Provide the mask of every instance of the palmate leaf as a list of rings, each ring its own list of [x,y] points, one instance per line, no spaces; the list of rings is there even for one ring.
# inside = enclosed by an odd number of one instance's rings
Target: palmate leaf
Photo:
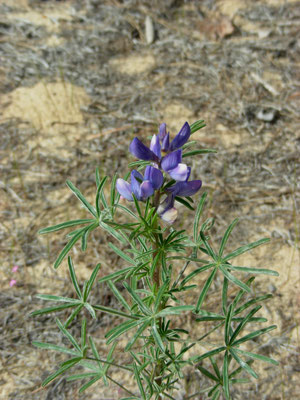
[[[67,338],[74,348],[74,350],[55,345],[49,343],[33,342],[32,344],[37,347],[44,349],[57,351],[62,353],[69,354],[74,357],[64,362],[60,366],[60,368],[49,376],[43,381],[42,386],[45,386],[53,380],[71,368],[75,365],[81,362],[85,355],[86,347],[85,343],[86,329],[86,322],[84,319],[82,323],[81,334],[82,335],[81,342],[81,347],[67,329],[62,324],[59,319],[56,319],[56,322],[59,328],[63,335]]]

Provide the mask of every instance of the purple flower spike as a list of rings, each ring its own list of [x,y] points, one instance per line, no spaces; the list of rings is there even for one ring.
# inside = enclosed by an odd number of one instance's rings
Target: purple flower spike
[[[162,185],[164,180],[162,172],[156,168],[151,166],[147,166],[145,170],[144,177],[145,180],[149,180],[155,190],[159,189]]]
[[[131,185],[127,182],[124,180],[119,178],[116,183],[116,187],[121,196],[130,201],[133,201]]]
[[[161,156],[161,147],[158,136],[157,135],[153,135],[150,145],[150,149],[160,160]]]
[[[130,151],[136,158],[147,161],[153,161],[157,162],[159,160],[155,153],[152,151],[146,146],[136,137],[137,138],[134,138],[129,147]]]
[[[186,121],[185,123],[179,132],[175,137],[171,143],[170,146],[170,151],[173,151],[181,147],[187,142],[189,138],[191,133],[189,124]]]

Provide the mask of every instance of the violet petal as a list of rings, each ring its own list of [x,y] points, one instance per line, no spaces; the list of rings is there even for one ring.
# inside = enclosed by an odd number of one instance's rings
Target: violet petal
[[[189,124],[186,122],[185,122],[178,134],[177,134],[173,140],[170,145],[170,150],[172,151],[181,147],[187,142],[189,138],[191,133]]]
[[[170,146],[169,145],[169,136],[170,136],[168,132],[163,139],[162,142],[162,149],[165,153],[166,152],[168,151]]]
[[[116,183],[116,187],[120,195],[124,197],[126,199],[130,201],[133,201],[131,186],[129,183],[124,180],[119,178]]]
[[[176,168],[181,161],[182,157],[182,152],[181,150],[177,150],[167,155],[162,159],[161,164],[162,169],[168,172],[168,171],[173,169]]]
[[[140,186],[143,179],[142,175],[137,171],[135,170],[134,169],[131,173],[131,187],[132,191],[137,199],[137,200],[141,200],[141,195]]]
[[[151,140],[150,147],[150,149],[160,160],[161,156],[161,147],[158,136],[154,134]]]
[[[168,190],[172,192],[174,196],[184,196],[184,197],[193,195],[200,189],[202,185],[202,181],[200,180],[193,180],[195,181],[185,182],[177,182],[174,186],[169,188],[170,189]]]
[[[140,196],[142,200],[145,200],[149,197],[154,193],[154,190],[152,185],[150,181],[147,180],[143,182],[140,187]]]
[[[159,132],[158,136],[161,141],[163,140],[166,134],[166,123],[162,123],[159,128]]]
[[[130,151],[136,158],[147,161],[157,161],[157,156],[146,146],[136,137],[137,138],[134,138],[130,145],[129,149]]]
[[[147,166],[145,170],[144,176],[144,180],[149,180],[155,190],[159,189],[162,185],[164,180],[162,172],[158,169],[151,166]]]
[[[186,181],[188,176],[189,172],[188,168],[186,164],[179,163],[176,168],[173,169],[168,171],[169,174],[174,180],[179,181]]]

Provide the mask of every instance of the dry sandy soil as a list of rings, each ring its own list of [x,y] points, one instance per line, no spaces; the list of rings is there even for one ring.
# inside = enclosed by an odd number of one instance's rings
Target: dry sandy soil
[[[271,237],[271,243],[240,258],[237,265],[270,267],[281,273],[279,278],[258,278],[255,293],[273,292],[273,299],[264,305],[261,313],[279,328],[254,344],[255,348],[281,361],[278,368],[258,364],[261,379],[234,390],[233,399],[280,400],[300,398],[299,335],[300,278],[299,265],[299,178],[300,34],[300,2],[286,0],[120,1],[81,0],[73,1],[3,0],[0,4],[0,156],[1,162],[0,191],[1,317],[0,398],[4,400],[39,399],[117,399],[125,395],[113,386],[105,390],[100,382],[83,395],[77,394],[78,387],[60,379],[40,391],[41,382],[61,360],[55,353],[34,349],[30,343],[34,340],[62,343],[52,315],[33,318],[28,314],[43,305],[34,297],[38,292],[72,296],[65,262],[57,272],[51,266],[66,240],[62,233],[39,237],[37,229],[69,219],[87,216],[65,185],[65,180],[70,178],[91,200],[95,190],[94,177],[95,166],[99,166],[102,173],[111,177],[116,170],[124,173],[129,158],[128,146],[135,134],[145,138],[156,132],[160,122],[165,121],[174,135],[185,121],[206,120],[207,127],[194,135],[200,146],[217,148],[219,154],[200,157],[193,165],[194,177],[203,179],[203,189],[210,194],[205,216],[216,216],[216,243],[230,221],[241,216],[230,243],[231,248],[262,237]],[[96,231],[85,254],[76,248],[72,253],[79,279],[86,279],[98,261],[102,264],[101,275],[119,267],[120,261],[105,246],[108,236]],[[108,327],[118,321],[101,313],[96,323],[89,322],[89,331],[95,338],[101,354],[105,354],[103,336]],[[208,383],[189,370],[178,399],[188,399],[192,393]],[[108,289],[103,286],[93,294],[98,304],[117,306]],[[182,210],[182,218],[175,224],[189,229],[193,214]],[[213,311],[219,290],[217,280],[206,306]],[[155,34],[154,39],[145,30],[145,18],[151,17]],[[119,381],[127,381],[126,377],[113,370]],[[70,329],[77,336],[78,328],[75,322]],[[18,280],[15,286],[9,287],[10,279]],[[17,273],[11,272],[14,265],[20,266]],[[189,318],[178,323],[191,324]],[[206,399],[205,395],[197,395],[196,399]],[[123,358],[121,341],[119,355]],[[204,327],[197,326],[199,334]]]

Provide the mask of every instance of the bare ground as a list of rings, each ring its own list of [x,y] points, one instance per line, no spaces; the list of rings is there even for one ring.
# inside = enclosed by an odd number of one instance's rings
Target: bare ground
[[[31,346],[32,340],[61,341],[52,315],[32,319],[28,314],[42,305],[33,296],[39,292],[72,296],[65,263],[56,273],[51,266],[66,240],[61,233],[41,238],[36,233],[42,227],[85,214],[64,184],[69,178],[91,199],[94,193],[94,170],[99,165],[102,174],[124,173],[129,156],[127,147],[135,134],[146,138],[156,132],[160,122],[165,121],[174,135],[185,120],[205,119],[207,127],[194,135],[200,146],[218,148],[218,154],[204,156],[193,164],[194,177],[203,179],[203,189],[210,193],[205,215],[216,217],[216,242],[232,218],[241,217],[230,244],[231,248],[261,237],[271,237],[271,243],[240,259],[238,265],[271,267],[281,273],[278,279],[257,278],[256,293],[273,292],[274,298],[263,307],[262,314],[279,328],[255,344],[256,348],[280,361],[280,367],[258,366],[261,379],[234,391],[234,399],[299,399],[299,278],[299,107],[300,103],[299,70],[299,36],[300,2],[285,0],[243,1],[239,0],[167,1],[57,1],[3,0],[0,4],[0,98],[1,112],[0,123],[1,195],[0,199],[1,309],[1,399],[117,399],[122,395],[115,386],[105,390],[100,383],[84,395],[77,395],[78,387],[59,379],[45,389],[39,390],[41,382],[61,360],[57,355],[40,351]],[[104,246],[108,239],[102,232],[96,232],[85,255],[76,249],[72,255],[81,282],[88,277],[97,261],[102,264],[102,275],[119,267],[120,261]],[[89,329],[103,354],[103,335],[110,325],[118,323],[103,314],[96,323],[90,323]],[[178,396],[184,399],[207,384],[190,370]],[[102,287],[94,293],[96,302],[114,306],[114,300],[106,287]],[[145,33],[145,16],[152,17],[156,40],[148,45],[149,35]],[[189,229],[192,213],[183,211],[177,224]],[[206,307],[213,310],[219,287],[218,279]],[[177,321],[190,325],[197,335],[205,329],[189,319]],[[120,381],[126,382],[128,377],[114,373]],[[11,288],[9,283],[14,277],[18,283]],[[13,264],[19,266],[18,273],[12,273]],[[75,323],[71,328],[75,335],[79,331]]]

